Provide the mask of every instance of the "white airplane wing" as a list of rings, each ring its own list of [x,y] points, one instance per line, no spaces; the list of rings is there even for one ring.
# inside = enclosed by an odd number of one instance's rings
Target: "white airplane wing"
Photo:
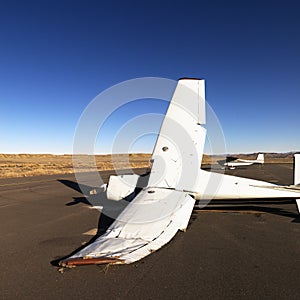
[[[147,188],[140,193],[125,209],[118,218],[108,229],[105,234],[101,236],[88,246],[66,260],[61,261],[60,265],[65,266],[108,263],[122,264],[131,263],[140,259],[157,250],[167,243],[173,238],[177,231],[186,229],[195,203],[195,200],[188,194],[172,190],[156,188]]]

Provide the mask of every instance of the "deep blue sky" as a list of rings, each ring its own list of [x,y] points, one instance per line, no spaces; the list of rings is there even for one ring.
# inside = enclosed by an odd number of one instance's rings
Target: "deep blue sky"
[[[296,1],[111,1],[11,1],[0,1],[0,99],[1,103],[0,138],[0,153],[71,153],[74,130],[82,111],[97,94],[116,83],[133,78],[152,76],[169,78],[175,80],[181,77],[198,77],[206,79],[206,98],[218,116],[224,131],[228,152],[277,151],[300,150],[300,17],[300,4]],[[165,111],[165,107],[154,107],[151,112]]]

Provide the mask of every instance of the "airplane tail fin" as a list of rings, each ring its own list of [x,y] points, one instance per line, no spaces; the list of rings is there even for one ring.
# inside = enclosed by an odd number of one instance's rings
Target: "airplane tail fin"
[[[205,104],[205,91],[204,80],[183,78],[179,80],[170,103],[161,127],[151,159],[152,165],[148,186],[155,187],[173,188],[189,190],[193,187],[199,171],[203,154],[206,135],[206,130],[201,125],[206,123]]]
[[[256,160],[260,163],[264,163],[264,154],[263,153],[259,153]]]
[[[300,154],[295,154],[294,157],[294,185],[299,185],[300,183]]]

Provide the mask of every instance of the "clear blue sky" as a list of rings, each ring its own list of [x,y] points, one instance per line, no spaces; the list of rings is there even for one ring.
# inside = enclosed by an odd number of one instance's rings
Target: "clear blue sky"
[[[0,134],[0,153],[71,153],[74,130],[79,117],[86,106],[98,93],[115,84],[132,78],[152,76],[169,78],[176,80],[181,77],[198,77],[206,79],[206,98],[218,116],[224,131],[228,152],[281,151],[300,150],[300,5],[298,1],[274,1],[0,1],[0,99],[1,103]],[[151,112],[165,111],[165,107],[155,107]]]

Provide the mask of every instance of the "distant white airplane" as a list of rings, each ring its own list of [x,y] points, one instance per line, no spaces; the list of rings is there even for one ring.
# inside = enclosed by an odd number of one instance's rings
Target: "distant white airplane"
[[[152,167],[147,184],[135,195],[138,180],[142,177],[135,175],[110,176],[106,191],[107,198],[127,202],[128,204],[103,235],[99,237],[92,243],[68,258],[59,262],[62,267],[91,264],[127,264],[137,261],[154,252],[170,241],[178,230],[186,230],[196,200],[215,199],[223,199],[286,198],[295,199],[300,213],[300,154],[295,154],[294,179],[294,186],[281,186],[262,181],[215,173],[200,169],[206,136],[205,119],[204,80],[190,79],[181,79],[178,83],[160,130],[152,156]],[[123,201],[130,196],[134,196],[131,201]]]
[[[257,160],[249,160],[243,159],[235,158],[234,157],[232,161],[228,161],[224,163],[224,166],[226,166],[232,169],[233,169],[236,167],[243,166],[247,166],[255,164],[264,164],[264,154],[260,153],[259,153],[256,159]],[[229,158],[230,160],[230,157]]]

